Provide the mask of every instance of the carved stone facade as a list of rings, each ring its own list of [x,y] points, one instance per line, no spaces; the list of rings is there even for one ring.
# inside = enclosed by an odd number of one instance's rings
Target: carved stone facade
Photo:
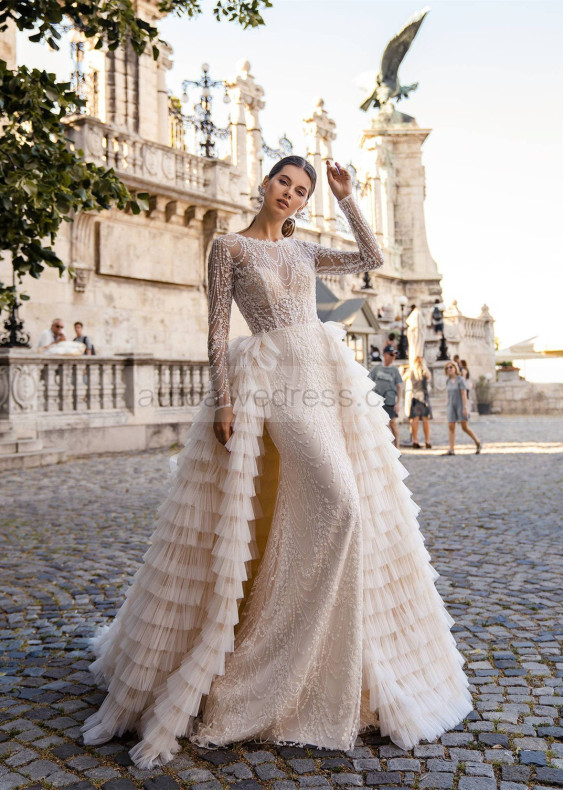
[[[257,187],[269,167],[265,160],[261,119],[267,100],[247,61],[241,61],[236,74],[225,82],[231,100],[230,149],[223,158],[205,158],[184,149],[181,138],[173,137],[165,75],[172,65],[172,49],[162,41],[157,62],[149,50],[139,58],[128,46],[113,51],[93,50],[85,40],[83,68],[87,81],[88,113],[69,119],[69,136],[89,161],[115,169],[132,191],[151,194],[149,209],[138,216],[114,210],[80,215],[71,223],[64,223],[56,243],[57,253],[76,273],[76,279],[47,270],[40,281],[28,280],[24,287],[31,297],[21,310],[33,343],[56,315],[64,320],[70,338],[74,321],[80,320],[101,355],[144,352],[163,358],[205,360],[207,331],[206,260],[214,236],[246,227],[256,209]],[[425,173],[422,163],[422,146],[431,130],[419,128],[415,122],[381,112],[361,134],[355,173],[355,194],[383,246],[387,266],[372,275],[369,289],[360,276],[328,276],[324,279],[338,299],[364,296],[373,314],[380,316],[383,333],[398,315],[400,296],[419,306],[427,316],[436,299],[442,299],[441,276],[428,248],[424,219]],[[329,246],[352,250],[355,245],[327,185],[324,172],[338,128],[321,99],[317,99],[313,111],[303,119],[307,156],[319,174],[318,187],[311,200],[308,221],[298,222],[297,236]],[[485,320],[456,318],[451,321],[458,334],[453,343],[473,342],[476,359],[481,356],[482,367],[493,366],[493,332],[487,335],[484,328],[492,322],[491,315]],[[137,0],[136,11],[154,24],[159,18],[154,0]],[[247,333],[246,325],[234,305],[231,334]],[[0,280],[9,279],[9,261],[0,261]],[[434,353],[434,337],[429,337],[429,354]],[[476,331],[471,322],[479,322],[482,329]],[[466,337],[466,328],[478,334]]]

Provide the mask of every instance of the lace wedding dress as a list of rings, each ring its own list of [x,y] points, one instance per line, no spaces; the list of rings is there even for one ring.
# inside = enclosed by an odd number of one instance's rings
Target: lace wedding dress
[[[433,582],[437,578],[416,519],[418,510],[402,480],[406,475],[388,427],[388,419],[367,372],[344,342],[345,329],[334,322],[321,323],[316,314],[315,275],[363,272],[383,265],[378,242],[351,195],[339,201],[358,244],[358,251],[339,251],[290,237],[272,242],[229,233],[213,241],[208,265],[210,392],[198,409],[172,477],[170,491],[160,508],[152,542],[113,622],[91,640],[96,657],[90,668],[109,691],[101,707],[83,723],[84,742],[95,745],[133,728],[142,738],[129,754],[140,768],[169,761],[179,749],[178,736],[210,748],[248,739],[351,749],[360,730],[374,723],[403,750],[436,737],[460,722],[473,707],[467,679],[450,627],[453,623]],[[212,432],[215,408],[229,403],[234,409],[233,433],[223,447]],[[234,298],[253,334],[228,340],[231,305]]]

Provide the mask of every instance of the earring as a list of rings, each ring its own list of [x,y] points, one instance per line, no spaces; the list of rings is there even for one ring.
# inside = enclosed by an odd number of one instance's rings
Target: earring
[[[264,197],[265,193],[265,190],[262,184],[261,183],[258,187],[258,192],[261,197]]]
[[[296,218],[301,220],[306,218],[307,217],[307,213],[306,212],[305,207],[296,212],[295,216]]]

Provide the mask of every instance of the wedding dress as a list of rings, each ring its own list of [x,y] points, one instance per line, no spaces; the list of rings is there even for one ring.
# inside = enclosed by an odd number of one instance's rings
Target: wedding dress
[[[473,708],[463,661],[449,628],[453,623],[433,582],[439,575],[431,565],[409,490],[382,404],[365,369],[344,342],[345,328],[334,322],[321,323],[316,314],[315,275],[359,273],[383,265],[378,241],[351,195],[339,202],[354,234],[359,251],[342,251],[291,237],[272,242],[229,233],[213,241],[208,266],[210,392],[202,402],[189,429],[148,549],[114,621],[91,640],[96,659],[89,667],[109,691],[100,708],[83,723],[84,743],[96,745],[133,728],[142,738],[129,754],[140,768],[169,761],[180,748],[176,738],[185,736],[197,745],[211,748],[242,740],[315,745],[335,749],[351,749],[360,730],[374,724],[397,745],[408,750],[423,739],[432,740],[460,722]],[[234,409],[233,432],[224,447],[213,434],[215,407],[228,404]],[[253,334],[228,340],[231,305],[234,298]]]

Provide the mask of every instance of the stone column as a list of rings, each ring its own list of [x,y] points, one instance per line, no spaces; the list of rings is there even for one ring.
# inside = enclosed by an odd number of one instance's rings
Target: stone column
[[[160,41],[158,45],[160,52],[159,57],[156,63],[157,67],[157,81],[156,85],[157,89],[156,105],[157,113],[157,141],[164,145],[171,145],[171,139],[169,125],[168,91],[166,84],[166,72],[171,69],[173,64],[172,55],[173,51],[171,47],[164,42]]]
[[[105,47],[99,50],[92,49],[92,39],[84,39],[84,69],[89,85],[88,95],[89,113],[103,121],[125,131],[140,135],[144,139],[168,145],[170,141],[168,123],[168,99],[166,85],[166,71],[172,67],[172,49],[162,40],[157,41],[160,52],[157,62],[153,59],[152,46],[148,45],[139,57],[131,46],[125,43],[112,52]],[[157,0],[136,0],[135,11],[138,16],[154,26],[163,15],[158,10]]]
[[[262,170],[263,151],[262,146],[262,130],[260,122],[260,111],[265,107],[263,88],[257,84],[254,77],[251,73],[251,65],[248,60],[241,60],[238,65],[238,73],[232,80],[227,83],[233,106],[231,115],[232,133],[232,154],[234,163],[241,173],[241,192],[247,199],[258,196],[257,188],[263,177]]]
[[[335,201],[324,174],[327,159],[332,159],[332,142],[336,137],[335,128],[336,124],[328,115],[324,107],[324,100],[319,98],[311,115],[303,119],[304,123],[304,131],[307,141],[307,155],[321,180],[321,188],[317,188],[310,204],[313,224],[325,230],[336,231]]]
[[[440,276],[429,249],[426,233],[424,210],[425,188],[425,173],[422,161],[422,145],[432,130],[420,128],[414,119],[389,107],[382,110],[372,121],[370,128],[363,131],[360,144],[364,150],[369,172],[380,174],[382,202],[382,227],[384,243],[388,246],[396,244],[401,247],[402,277],[407,280],[438,280]]]
[[[242,61],[239,65],[239,73],[231,80],[226,82],[231,104],[230,124],[231,128],[231,150],[232,162],[240,173],[241,197],[248,202],[251,192],[251,187],[249,182],[247,140],[246,108],[249,98],[247,87],[248,71],[243,71],[243,66],[249,65],[247,61]]]

